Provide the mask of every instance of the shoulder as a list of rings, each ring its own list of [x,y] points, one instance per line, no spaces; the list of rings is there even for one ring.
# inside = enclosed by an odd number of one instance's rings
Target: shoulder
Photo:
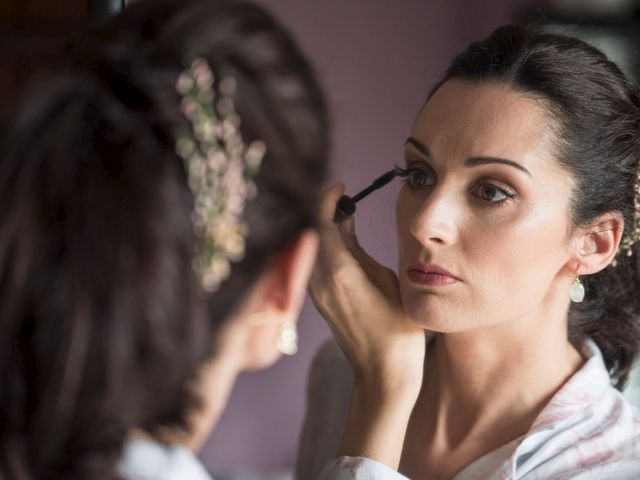
[[[309,372],[307,388],[307,417],[321,423],[342,426],[347,415],[353,379],[350,365],[334,339],[329,337],[319,348],[315,355]]]
[[[531,443],[514,458],[517,478],[554,478],[633,479],[640,478],[640,414],[621,396],[613,395],[601,404],[594,404],[581,413],[573,415],[553,426],[552,430],[544,434],[533,435],[524,440]]]
[[[320,346],[314,357],[308,376],[307,397],[305,418],[299,442],[296,472],[297,479],[317,478],[324,465],[329,461],[334,458],[346,423],[351,393],[352,379],[351,368],[339,347],[333,338],[330,338]]]
[[[622,394],[612,386],[608,374],[597,349],[592,342],[587,345],[591,353],[582,369],[567,382],[552,399],[536,420],[530,431],[517,448],[512,463],[518,478],[573,478],[624,479],[640,477],[640,412],[628,402]]]
[[[152,440],[136,439],[127,442],[124,448],[123,455],[118,466],[118,475],[125,480],[178,480],[182,479],[199,480],[213,480],[192,452],[185,447],[179,446],[170,446]]]

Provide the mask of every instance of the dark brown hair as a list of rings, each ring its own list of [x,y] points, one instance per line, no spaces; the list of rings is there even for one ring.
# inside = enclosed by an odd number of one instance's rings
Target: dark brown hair
[[[270,261],[305,229],[315,227],[317,199],[327,168],[328,131],[324,100],[312,70],[286,30],[261,8],[244,2],[221,0],[137,1],[122,14],[76,39],[66,52],[66,62],[47,74],[9,118],[0,143],[0,478],[23,479],[87,478],[96,479],[116,478],[115,467],[128,431],[136,427],[154,431],[165,425],[183,425],[185,412],[195,404],[184,385],[204,359],[213,353],[215,333]],[[230,75],[237,80],[236,108],[242,120],[241,131],[246,142],[259,138],[267,143],[267,153],[256,181],[258,196],[245,209],[249,232],[246,258],[233,266],[232,275],[215,294],[205,295],[199,288],[191,265],[199,240],[194,234],[191,219],[193,201],[181,160],[175,153],[174,128],[185,125],[174,84],[181,70],[193,56],[205,57],[218,77]]]
[[[555,129],[558,162],[576,180],[571,199],[573,227],[587,225],[605,212],[621,212],[625,222],[624,234],[628,236],[634,227],[634,186],[637,178],[640,154],[640,94],[636,85],[611,61],[600,51],[580,40],[567,36],[544,33],[534,27],[508,24],[497,29],[486,39],[472,44],[454,59],[445,74],[432,93],[449,79],[458,78],[474,82],[498,82],[543,101]],[[619,266],[607,268],[599,273],[583,277],[586,290],[585,302],[571,305],[568,336],[576,343],[589,336],[598,344],[616,388],[623,388],[633,361],[640,347],[640,289],[638,260],[640,252],[636,244],[633,256],[619,255]]]

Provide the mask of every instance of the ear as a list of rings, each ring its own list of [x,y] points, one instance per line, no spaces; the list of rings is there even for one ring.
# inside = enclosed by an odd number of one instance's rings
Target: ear
[[[576,236],[574,236],[572,243],[575,254],[571,260],[573,264],[577,263],[580,274],[594,274],[604,269],[613,261],[622,237],[624,229],[624,220],[622,215],[618,212],[608,212],[599,217],[587,227],[581,228]]]
[[[319,242],[318,234],[310,229],[300,234],[298,238],[281,252],[265,274],[265,281],[262,293],[263,313],[271,313],[290,320],[295,320],[301,310],[308,283],[316,258]]]
[[[254,370],[264,368],[275,362],[280,357],[276,346],[281,326],[287,322],[296,321],[302,306],[308,280],[315,262],[319,242],[317,232],[309,230],[304,232],[277,256],[256,281],[242,304],[229,320],[220,334],[217,354],[202,367],[195,387],[205,400],[203,408],[194,410],[191,420],[192,430],[187,437],[177,437],[177,441],[187,444],[195,450],[201,445],[221,412],[238,373],[244,370]]]
[[[239,324],[244,326],[242,354],[244,359],[241,370],[252,370],[265,368],[275,362],[280,355],[277,349],[277,343],[282,327],[287,323],[296,323],[303,304],[309,278],[314,265],[319,243],[318,233],[308,230],[299,235],[297,239],[280,252],[276,258],[261,275],[239,315]]]

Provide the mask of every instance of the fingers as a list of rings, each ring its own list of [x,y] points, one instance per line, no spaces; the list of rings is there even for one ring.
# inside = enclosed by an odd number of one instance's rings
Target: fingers
[[[333,267],[354,260],[345,245],[337,225],[333,220],[337,203],[344,191],[344,184],[339,182],[326,189],[322,197],[320,208],[321,223],[320,227],[321,241],[321,245],[320,258]]]
[[[370,283],[386,292],[385,286],[388,282],[388,269],[369,256],[359,244],[355,231],[355,221],[354,217],[348,217],[336,224],[333,220],[337,203],[344,191],[344,184],[336,183],[325,191],[322,197],[320,209],[321,218],[320,233],[321,243],[316,267],[311,278],[310,291],[318,290],[328,283],[328,279],[335,276],[339,272],[348,272],[348,276],[353,276],[351,284],[359,282],[367,278]]]
[[[345,188],[344,183],[338,182],[327,189],[323,195],[321,200],[320,213],[321,221],[324,223],[329,223],[333,224],[333,220],[337,203],[342,194],[344,193]]]
[[[355,232],[355,219],[353,216],[349,216],[336,225],[346,247],[350,250],[359,246],[358,243]]]
[[[338,224],[339,231],[345,246],[350,253],[369,276],[376,275],[378,269],[385,269],[385,267],[380,264],[370,256],[366,252],[360,245],[355,232],[355,217],[349,217]]]
[[[323,291],[328,284],[330,284],[330,279],[337,270],[342,267],[349,264],[356,265],[355,261],[345,246],[337,227],[333,220],[337,202],[344,191],[344,184],[337,183],[326,189],[321,198],[320,207],[320,248],[318,254],[316,265],[309,284],[309,289],[313,299],[315,293]]]

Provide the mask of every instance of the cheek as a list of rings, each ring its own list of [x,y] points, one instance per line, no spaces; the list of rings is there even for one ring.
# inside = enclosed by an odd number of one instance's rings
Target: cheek
[[[462,252],[463,258],[467,260],[470,268],[470,296],[481,308],[482,304],[492,311],[504,316],[503,320],[524,314],[539,305],[549,293],[554,278],[566,259],[565,242],[567,218],[559,208],[547,208],[543,205],[521,215],[516,215],[512,218],[507,218],[493,229],[470,229],[469,234],[463,241]]]
[[[507,321],[530,312],[543,301],[548,293],[554,277],[566,259],[565,241],[568,212],[552,202],[543,202],[530,207],[511,210],[478,210],[471,208],[464,210],[458,220],[456,241],[452,244],[440,247],[447,251],[449,265],[458,269],[465,282],[449,292],[426,294],[411,286],[400,271],[402,299],[408,314],[419,324],[438,331],[457,331]],[[418,208],[407,196],[400,193],[396,202],[397,228],[400,263],[401,269],[407,256],[415,256],[422,246],[410,233],[411,213]]]
[[[522,208],[513,212],[497,212],[484,218],[482,222],[469,218],[467,219],[469,227],[466,232],[461,233],[461,246],[467,256],[475,265],[482,266],[489,272],[495,270],[511,272],[515,275],[533,271],[549,262],[556,263],[558,258],[564,253],[564,245],[566,236],[568,212],[558,206],[546,202],[527,208]]]

